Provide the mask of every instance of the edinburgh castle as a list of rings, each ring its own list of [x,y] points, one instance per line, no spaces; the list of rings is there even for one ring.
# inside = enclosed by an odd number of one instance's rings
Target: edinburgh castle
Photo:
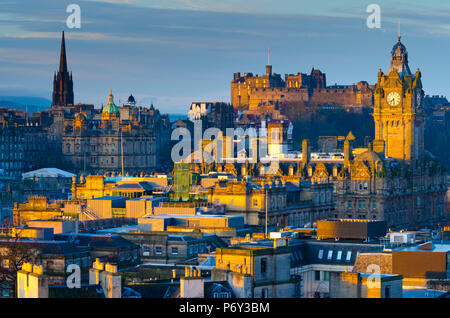
[[[356,84],[350,85],[337,85],[327,86],[326,79],[326,74],[317,69],[312,69],[310,74],[298,73],[297,75],[291,74],[286,74],[284,81],[280,74],[272,73],[272,65],[266,65],[266,75],[259,76],[252,73],[244,73],[243,77],[240,72],[235,73],[231,82],[231,102],[234,107],[241,109],[255,110],[261,106],[278,105],[282,107],[287,104],[291,104],[307,106],[319,106],[350,107],[369,107],[373,106],[373,95],[374,85],[369,85],[366,81],[361,81]]]

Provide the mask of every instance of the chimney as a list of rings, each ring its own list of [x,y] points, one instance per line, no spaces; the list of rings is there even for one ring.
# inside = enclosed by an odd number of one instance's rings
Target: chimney
[[[43,270],[42,266],[34,265],[26,262],[22,264],[22,269],[17,272],[17,298],[48,298],[49,291],[48,286],[48,278],[43,275]]]
[[[100,276],[101,273],[104,269],[104,264],[97,258],[93,264],[92,268],[90,269],[89,270],[89,284],[92,285],[96,285],[100,284],[101,279]]]
[[[201,272],[200,269],[189,269],[186,266],[185,271],[186,273],[190,273],[191,275],[184,277],[180,277],[180,298],[204,298],[204,280],[201,276]]]
[[[117,265],[106,263],[106,264],[99,261],[98,257],[93,264],[93,268],[89,269],[89,285],[96,285],[101,284],[104,294],[106,298],[121,298],[122,292],[122,279],[120,275],[117,271]]]
[[[122,292],[122,285],[121,287],[122,280],[121,275],[117,271],[117,265],[113,265],[108,263],[105,266],[105,271],[101,273],[101,280],[104,293],[106,298],[121,298]]]

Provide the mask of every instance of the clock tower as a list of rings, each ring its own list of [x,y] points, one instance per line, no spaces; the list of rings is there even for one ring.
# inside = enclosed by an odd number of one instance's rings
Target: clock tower
[[[387,157],[411,161],[421,159],[424,151],[424,136],[425,114],[423,108],[423,101],[424,93],[422,89],[421,76],[419,68],[414,75],[410,71],[408,63],[408,54],[406,48],[401,42],[401,37],[398,35],[398,41],[394,46],[391,52],[391,64],[387,74],[384,74],[380,69],[374,95],[374,111],[373,115],[375,124],[375,133],[374,150],[379,152],[375,147],[376,144],[378,148],[384,143],[384,154]]]

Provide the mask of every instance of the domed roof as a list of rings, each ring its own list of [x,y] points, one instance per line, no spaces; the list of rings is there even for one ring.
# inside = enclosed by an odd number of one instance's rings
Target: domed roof
[[[102,112],[102,113],[113,114],[119,114],[119,110],[117,106],[114,103],[113,99],[112,90],[110,90],[110,93],[108,99],[108,103],[103,107]]]
[[[411,72],[409,68],[408,61],[408,53],[405,46],[401,43],[401,38],[402,37],[398,36],[398,41],[393,47],[391,51],[391,65],[388,72],[389,73],[393,72],[391,71],[396,71],[402,79],[405,75],[411,75]]]
[[[398,38],[398,42],[394,45],[391,51],[391,55],[398,55],[403,54],[407,56],[408,53],[405,46],[401,43],[400,39],[400,35]]]
[[[136,102],[134,97],[131,93],[129,97],[128,96],[127,104],[135,104]]]

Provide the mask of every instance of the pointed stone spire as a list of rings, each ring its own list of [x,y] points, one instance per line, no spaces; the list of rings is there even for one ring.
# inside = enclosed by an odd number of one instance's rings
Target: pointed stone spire
[[[67,72],[67,64],[66,55],[65,42],[65,38],[64,31],[63,29],[62,34],[61,49],[60,58],[60,62],[59,71],[65,73],[63,72]]]
[[[67,63],[65,41],[64,29],[62,32],[61,47],[59,68],[58,72],[55,77],[54,75],[53,84],[52,105],[60,105],[58,106],[73,105],[74,103],[74,99],[73,86],[72,73],[67,71]]]

